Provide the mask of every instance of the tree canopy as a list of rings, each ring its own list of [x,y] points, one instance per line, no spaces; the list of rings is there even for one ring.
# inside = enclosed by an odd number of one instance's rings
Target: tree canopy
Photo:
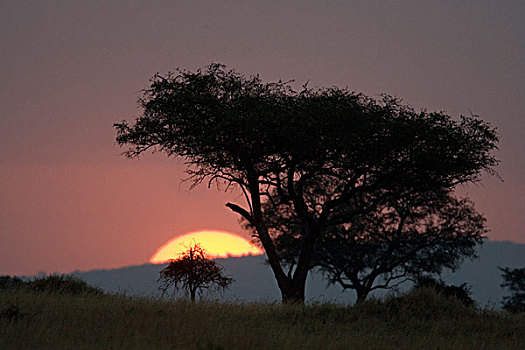
[[[171,288],[185,290],[190,296],[191,301],[194,302],[197,293],[207,289],[226,289],[234,280],[223,275],[223,267],[206,256],[206,252],[198,243],[194,243],[176,259],[170,261],[166,267],[161,270],[159,281],[162,283],[160,288],[164,294]]]
[[[238,214],[252,226],[266,252],[284,301],[303,301],[306,277],[312,261],[314,246],[325,228],[337,220],[338,224],[351,223],[356,214],[373,209],[375,202],[366,200],[367,193],[398,194],[449,191],[459,184],[478,181],[483,170],[491,172],[498,162],[491,153],[496,147],[498,137],[493,127],[475,117],[461,116],[458,121],[441,112],[416,111],[395,98],[385,95],[378,100],[338,87],[313,89],[306,87],[297,92],[286,82],[265,83],[259,76],[246,77],[219,64],[195,71],[178,70],[165,76],[155,75],[140,100],[142,114],[131,124],[125,121],[115,124],[118,144],[129,147],[126,154],[132,158],[149,150],[158,151],[186,160],[188,174],[195,184],[216,182],[239,189],[246,197],[246,205],[228,202],[227,207]],[[273,214],[266,211],[264,203],[287,207],[300,223],[300,249],[294,271],[286,274],[267,223]]]

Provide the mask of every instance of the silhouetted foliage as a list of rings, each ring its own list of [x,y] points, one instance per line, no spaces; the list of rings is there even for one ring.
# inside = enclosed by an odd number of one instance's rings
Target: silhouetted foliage
[[[386,94],[379,101],[339,87],[312,89],[306,86],[298,93],[286,82],[264,83],[259,76],[245,77],[219,64],[212,64],[205,69],[192,72],[182,70],[163,76],[155,75],[140,101],[143,113],[131,124],[125,121],[115,124],[118,145],[129,147],[126,153],[129,157],[138,156],[149,150],[165,152],[169,156],[185,159],[188,173],[195,186],[203,182],[225,184],[227,188],[237,187],[244,195],[248,205],[228,203],[227,207],[247,221],[264,248],[284,302],[303,302],[306,278],[312,263],[316,243],[329,226],[351,224],[358,213],[373,210],[375,203],[366,198],[371,193],[387,196],[394,193],[413,194],[451,191],[456,185],[479,180],[482,170],[491,171],[498,162],[491,154],[498,140],[495,130],[478,118],[461,116],[458,121],[441,112],[416,111]],[[299,223],[300,249],[293,271],[285,272],[268,222],[274,214],[266,212],[265,202],[275,206],[285,206]]]
[[[355,214],[351,223],[327,226],[316,243],[314,256],[310,267],[319,267],[329,281],[340,285],[345,289],[352,289],[356,291],[358,302],[364,301],[372,290],[393,288],[415,275],[423,273],[441,273],[444,268],[455,270],[465,258],[472,258],[476,256],[475,246],[481,243],[485,232],[485,219],[474,210],[471,202],[466,199],[458,200],[448,194],[427,193],[404,196],[400,192],[385,196],[369,194],[367,200],[375,201],[374,209]],[[289,213],[284,213],[285,207],[277,207],[279,211],[267,222],[275,238],[276,246],[283,263],[291,268],[296,264],[300,252],[301,236],[299,231],[300,223]],[[267,204],[267,212],[271,212],[272,206]],[[336,217],[335,213],[332,221],[337,222]],[[341,221],[346,221],[344,216]]]
[[[206,289],[226,289],[234,280],[223,275],[223,267],[207,257],[206,252],[199,244],[195,243],[178,258],[169,262],[167,267],[161,270],[159,280],[162,284],[160,288],[163,294],[172,287],[176,290],[179,289],[185,290],[190,296],[193,303],[197,292],[201,292]]]
[[[83,294],[91,294],[100,295],[105,293],[99,287],[91,286],[85,281],[73,276],[67,275],[50,275],[45,277],[39,278],[29,282],[29,287],[36,292],[44,292],[62,294],[78,295]]]
[[[507,289],[511,292],[511,295],[504,297],[502,304],[505,310],[514,313],[525,312],[525,268],[516,268],[512,269],[507,267],[505,268],[498,268],[503,272],[502,276],[504,281],[500,286]]]
[[[413,289],[418,289],[425,288],[432,289],[438,293],[444,296],[457,298],[459,300],[465,305],[470,307],[474,307],[475,303],[471,296],[471,292],[469,287],[467,283],[463,283],[459,286],[453,285],[447,285],[441,280],[437,280],[429,276],[418,276],[416,279],[416,283]]]
[[[2,275],[4,276],[0,276],[0,291],[5,290],[15,290],[23,287],[27,284],[21,278],[14,276],[13,277],[6,275]]]
[[[72,295],[89,294],[100,295],[105,293],[98,287],[89,285],[87,282],[76,277],[68,275],[56,275],[51,275],[25,281],[17,277],[3,276],[0,277],[0,290],[18,289],[22,288],[36,292],[44,292],[58,294],[68,294]]]

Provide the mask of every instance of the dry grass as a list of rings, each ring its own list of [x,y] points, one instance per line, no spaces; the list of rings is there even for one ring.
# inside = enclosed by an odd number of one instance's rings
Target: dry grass
[[[123,296],[87,294],[80,295],[60,294],[19,289],[0,291],[0,349],[58,349],[62,348],[91,349],[322,349],[518,349],[525,344],[525,314],[515,315],[492,311],[480,311],[466,307],[456,300],[443,297],[430,290],[420,290],[405,296],[384,301],[371,301],[355,307],[344,307],[327,304],[302,307],[267,304],[227,304],[206,302],[193,304],[180,300],[173,301],[133,298]]]

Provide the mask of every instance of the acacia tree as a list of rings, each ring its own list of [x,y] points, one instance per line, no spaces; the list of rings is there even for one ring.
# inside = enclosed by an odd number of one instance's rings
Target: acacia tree
[[[450,194],[427,193],[403,197],[398,192],[395,198],[388,197],[383,199],[381,203],[374,205],[374,209],[356,214],[352,219],[351,224],[338,224],[336,220],[332,220],[335,224],[326,226],[325,230],[317,242],[311,267],[319,267],[330,282],[339,284],[344,289],[355,289],[358,303],[364,301],[369,293],[377,289],[390,289],[416,276],[423,274],[440,274],[444,268],[455,270],[465,258],[472,258],[476,256],[475,246],[481,243],[486,232],[484,217],[475,211],[471,202],[467,199],[456,199]],[[283,263],[291,268],[296,264],[300,248],[300,235],[297,231],[297,218],[281,212],[274,215],[270,225],[278,251]],[[368,200],[376,200],[377,196],[369,196]]]
[[[392,288],[409,279],[422,273],[439,274],[445,268],[455,270],[465,258],[472,258],[476,256],[475,245],[482,243],[483,235],[486,231],[484,224],[485,220],[482,216],[475,212],[470,202],[449,197],[435,204],[439,207],[428,206],[425,202],[414,207],[401,204],[392,207],[385,205],[370,213],[356,218],[353,225],[347,229],[341,227],[326,235],[319,245],[320,249],[318,264],[332,282],[337,283],[344,288],[355,289],[358,302],[364,301],[370,292],[377,289],[387,289]]]
[[[214,261],[208,258],[206,252],[198,243],[194,243],[184,252],[177,259],[171,260],[165,268],[161,270],[159,281],[162,283],[160,288],[163,294],[172,287],[176,290],[181,289],[186,291],[190,296],[191,301],[194,302],[197,292],[201,292],[206,289],[226,289],[234,280],[223,275],[223,267]]]
[[[378,101],[348,90],[338,88],[293,90],[288,82],[265,83],[257,76],[245,77],[219,64],[212,64],[205,69],[192,72],[180,70],[164,77],[156,74],[140,100],[142,114],[131,124],[125,121],[115,124],[118,144],[129,147],[126,153],[129,157],[139,156],[149,150],[165,152],[168,156],[179,157],[186,161],[188,174],[196,186],[201,183],[223,183],[242,192],[247,204],[227,203],[227,207],[239,215],[251,225],[265,252],[285,302],[303,302],[306,279],[310,267],[316,241],[335,213],[345,211],[348,223],[356,213],[364,210],[362,198],[368,192],[382,189],[385,194],[401,188],[407,192],[435,191],[478,180],[481,170],[490,170],[498,163],[491,153],[498,139],[494,129],[477,118],[463,117],[457,122],[444,113],[417,112],[387,95]],[[263,206],[264,201],[288,207],[301,222],[300,252],[293,272],[286,274],[267,223],[270,218]],[[318,183],[324,184],[322,193],[314,191]]]

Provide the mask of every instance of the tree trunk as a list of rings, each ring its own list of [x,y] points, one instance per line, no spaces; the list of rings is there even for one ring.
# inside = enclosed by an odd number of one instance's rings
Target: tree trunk
[[[369,293],[369,291],[365,289],[361,289],[357,288],[356,290],[357,296],[356,304],[359,304],[363,302],[367,297]]]
[[[305,283],[294,283],[294,281],[290,281],[285,285],[280,285],[279,287],[281,292],[282,300],[282,304],[296,304],[300,305],[304,304],[305,298]]]
[[[281,292],[283,299],[283,303],[299,303],[303,304],[305,300],[305,287],[307,278],[310,268],[311,261],[314,248],[315,239],[319,236],[319,231],[311,222],[308,226],[306,234],[304,232],[303,242],[295,271],[294,272],[290,285],[285,288],[281,288]]]
[[[278,284],[281,294],[283,303],[303,304],[305,299],[305,286],[311,255],[313,248],[313,240],[307,244],[308,252],[301,254],[293,279],[285,274],[280,264],[280,260],[276,251],[273,241],[268,232],[268,229],[263,219],[262,205],[261,200],[259,178],[255,169],[247,172],[248,185],[251,201],[251,213],[241,208],[237,205],[229,203],[226,206],[249,221],[251,225],[255,226],[257,233],[267,255],[268,260]]]
[[[260,240],[265,250],[271,267],[281,293],[283,303],[303,304],[305,299],[304,292],[304,287],[305,283],[297,283],[296,278],[292,279],[285,274],[282,268],[273,242],[268,232],[268,229],[263,219],[263,217],[258,176],[255,175],[255,171],[248,175],[249,190],[252,202],[252,223],[256,228]]]

